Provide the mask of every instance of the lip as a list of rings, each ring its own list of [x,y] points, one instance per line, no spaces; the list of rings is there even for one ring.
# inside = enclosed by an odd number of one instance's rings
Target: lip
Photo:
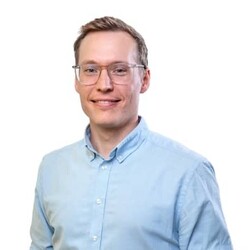
[[[100,107],[112,107],[117,104],[120,100],[118,99],[110,99],[104,98],[106,99],[92,99],[91,101],[96,105]]]

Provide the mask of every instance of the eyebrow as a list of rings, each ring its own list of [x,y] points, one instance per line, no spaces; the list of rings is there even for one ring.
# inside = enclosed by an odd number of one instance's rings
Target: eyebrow
[[[105,65],[100,64],[94,60],[86,60],[82,61],[79,65],[86,64],[93,64],[100,65],[104,66],[117,63],[129,63],[126,61],[119,60],[113,61]]]

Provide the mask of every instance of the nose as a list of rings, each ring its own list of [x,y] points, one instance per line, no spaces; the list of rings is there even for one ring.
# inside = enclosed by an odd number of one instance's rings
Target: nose
[[[104,92],[111,91],[113,89],[113,85],[108,73],[107,69],[102,69],[100,73],[100,75],[97,82],[96,81],[96,86],[97,90]]]

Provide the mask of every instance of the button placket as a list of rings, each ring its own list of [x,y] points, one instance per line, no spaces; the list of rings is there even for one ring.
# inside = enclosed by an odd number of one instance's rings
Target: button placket
[[[94,206],[92,222],[91,229],[90,233],[91,241],[96,244],[97,244],[98,241],[99,246],[101,243],[101,235],[103,227],[103,221],[105,210],[105,203],[108,186],[109,180],[110,166],[106,165],[108,164],[103,162],[99,165],[99,169],[97,172],[96,178],[96,182],[94,196]]]

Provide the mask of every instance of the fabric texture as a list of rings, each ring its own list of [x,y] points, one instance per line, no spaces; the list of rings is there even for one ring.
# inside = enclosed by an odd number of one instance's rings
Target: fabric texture
[[[111,153],[109,159],[105,159],[94,150],[89,139],[89,127],[87,127],[84,139],[75,143],[45,155],[40,165],[36,187],[31,232],[32,242],[29,250],[49,249],[60,250],[177,250],[233,250],[221,207],[218,187],[213,167],[207,159],[172,140],[149,130],[143,118],[141,118],[140,123]]]

